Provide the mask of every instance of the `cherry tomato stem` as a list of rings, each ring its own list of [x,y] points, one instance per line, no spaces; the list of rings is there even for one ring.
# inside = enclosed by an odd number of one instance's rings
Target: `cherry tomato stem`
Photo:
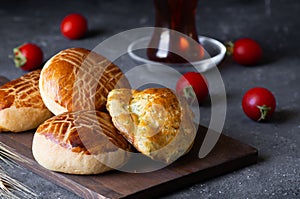
[[[261,117],[260,115],[260,118],[257,120],[259,121],[266,120],[268,114],[272,109],[271,107],[264,105],[262,106],[257,106],[258,110],[259,109]]]
[[[14,57],[14,62],[16,67],[19,68],[25,64],[26,64],[27,59],[26,58],[19,49],[19,47],[13,49]]]
[[[194,103],[197,99],[199,103],[203,102],[206,99],[209,93],[206,79],[205,78],[202,74],[195,72],[188,72],[184,74],[178,79],[176,86],[176,90],[178,94],[186,98],[189,103]]]
[[[184,88],[183,91],[183,95],[188,102],[193,103],[196,101],[197,97],[194,90],[192,86],[188,86]]]
[[[229,56],[231,56],[233,53],[234,43],[232,41],[228,41],[230,42],[225,43],[226,50],[226,54]]]

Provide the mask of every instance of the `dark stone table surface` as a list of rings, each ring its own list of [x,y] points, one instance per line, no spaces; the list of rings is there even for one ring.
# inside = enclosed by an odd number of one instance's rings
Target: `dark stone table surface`
[[[190,186],[164,196],[166,198],[300,198],[300,66],[300,22],[299,18],[300,8],[300,1],[294,0],[199,0],[196,23],[199,34],[215,38],[223,42],[235,40],[242,37],[251,37],[260,43],[264,51],[264,57],[261,64],[251,67],[240,66],[227,57],[219,67],[225,85],[227,97],[227,113],[223,133],[257,148],[259,152],[259,159],[257,164]],[[22,70],[15,68],[11,57],[13,48],[25,42],[32,42],[38,44],[43,50],[45,57],[45,61],[60,50],[71,47],[83,47],[92,49],[100,42],[118,33],[135,28],[154,26],[154,13],[152,0],[75,0],[53,1],[11,0],[1,2],[0,7],[0,75],[12,80],[26,73]],[[270,122],[258,123],[253,121],[246,117],[241,108],[241,100],[244,93],[249,89],[258,86],[264,86],[273,92],[277,101],[277,109]],[[79,197],[72,193],[46,180],[23,168],[13,168],[5,167],[10,175],[35,190],[39,198],[60,199],[74,199]],[[59,28],[60,22],[64,16],[73,12],[77,12],[86,16],[89,23],[89,32],[84,39],[77,40],[68,40],[61,35]]]

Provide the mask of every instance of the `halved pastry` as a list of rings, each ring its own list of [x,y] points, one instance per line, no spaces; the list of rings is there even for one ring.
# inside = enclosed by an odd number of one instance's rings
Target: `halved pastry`
[[[111,118],[108,113],[90,110],[91,111],[85,111],[67,112],[53,117],[41,124],[34,135],[32,146],[33,155],[37,162],[44,167],[50,170],[60,172],[72,174],[97,174],[120,167],[129,159],[129,153],[133,148],[129,142],[121,135],[111,122]]]
[[[110,61],[104,57],[92,51],[82,48],[70,48],[61,51],[48,60],[42,70],[39,85],[41,95],[45,104],[48,108],[51,111],[56,115],[67,112],[82,110],[104,110],[105,108],[107,95],[112,89],[119,88],[128,87],[129,83],[120,69]]]
[[[196,129],[193,120],[193,114],[186,102],[173,93],[173,91],[167,88],[150,88],[142,91],[126,89],[114,89],[109,93],[107,101],[107,108],[112,118],[113,123],[116,127],[128,141],[132,143],[137,150],[155,160],[158,160],[167,163],[171,163],[187,152],[188,152],[192,145],[196,134]]]
[[[43,122],[52,116],[52,114],[47,108],[43,102],[40,94],[38,85],[39,85],[40,70],[35,70],[7,83],[0,87],[0,132],[4,131],[19,132],[28,130],[36,128]]]

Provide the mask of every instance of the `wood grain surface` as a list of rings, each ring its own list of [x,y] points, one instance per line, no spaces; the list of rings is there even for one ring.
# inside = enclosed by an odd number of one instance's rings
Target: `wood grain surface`
[[[130,173],[118,171],[111,171],[103,174],[83,176],[77,175],[69,175],[50,171],[40,166],[34,159],[31,151],[31,147],[34,131],[30,131],[18,134],[6,133],[0,134],[0,140],[9,150],[13,151],[22,157],[26,162],[20,162],[20,164],[41,176],[71,191],[84,198],[151,198],[168,193],[204,180],[215,177],[219,175],[233,171],[251,164],[256,163],[258,153],[256,149],[250,146],[222,134],[214,148],[204,159],[198,159],[198,153],[204,137],[207,131],[205,127],[200,126],[194,145],[190,152],[173,163],[169,166],[156,171],[144,173]]]

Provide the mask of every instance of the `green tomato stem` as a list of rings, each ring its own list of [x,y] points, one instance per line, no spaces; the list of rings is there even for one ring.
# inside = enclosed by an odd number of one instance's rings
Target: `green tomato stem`
[[[229,57],[230,56],[233,54],[234,44],[234,43],[230,41],[226,43],[225,42],[226,49],[226,53]]]
[[[22,53],[19,49],[20,48],[15,48],[13,49],[14,57],[14,62],[16,67],[19,68],[26,64],[27,60],[27,59]]]
[[[265,120],[267,116],[267,115],[269,112],[270,110],[271,112],[271,107],[267,106],[268,105],[264,105],[262,106],[257,106],[257,107],[260,111],[261,115],[259,119],[257,120],[260,121]]]
[[[191,103],[191,104],[195,102],[196,98],[196,95],[192,86],[188,86],[184,88],[183,91],[183,95],[186,99],[187,101]]]

